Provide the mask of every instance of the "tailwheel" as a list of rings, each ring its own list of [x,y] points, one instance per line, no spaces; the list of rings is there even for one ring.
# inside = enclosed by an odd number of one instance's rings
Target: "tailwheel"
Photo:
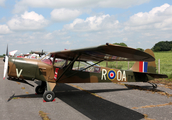
[[[43,94],[45,91],[45,87],[41,86],[37,86],[35,90],[36,93],[39,94]]]
[[[156,89],[157,88],[157,84],[149,82],[148,83],[152,85],[153,89]]]
[[[47,102],[52,102],[54,100],[55,96],[54,92],[50,91],[46,91],[43,95],[43,99]]]

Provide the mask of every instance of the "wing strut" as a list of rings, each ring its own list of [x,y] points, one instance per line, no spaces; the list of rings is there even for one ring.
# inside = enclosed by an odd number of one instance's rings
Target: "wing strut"
[[[87,67],[81,70],[82,71],[87,69],[105,60],[102,60],[98,62]]]
[[[82,54],[78,54],[78,56],[77,56],[73,59],[74,60],[70,62],[70,63],[64,71],[59,77],[56,82],[57,83],[60,79],[66,72],[71,66],[80,56]]]

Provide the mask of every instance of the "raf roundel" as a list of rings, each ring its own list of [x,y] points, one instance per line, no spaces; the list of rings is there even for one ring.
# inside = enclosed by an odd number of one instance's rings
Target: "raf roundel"
[[[114,80],[116,77],[116,71],[115,71],[111,69],[110,71],[109,69],[107,76],[109,80]]]

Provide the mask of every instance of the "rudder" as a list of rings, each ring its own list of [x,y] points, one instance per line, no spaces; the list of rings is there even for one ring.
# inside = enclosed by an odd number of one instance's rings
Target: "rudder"
[[[143,72],[152,73],[156,73],[156,66],[155,61],[150,62],[142,61],[138,61],[140,62],[136,61],[132,67],[129,69],[136,72]],[[152,50],[151,49],[147,49],[143,52],[145,52],[151,55],[155,58],[155,56]]]

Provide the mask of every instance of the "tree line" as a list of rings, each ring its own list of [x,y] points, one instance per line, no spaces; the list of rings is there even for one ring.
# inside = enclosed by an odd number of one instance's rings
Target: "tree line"
[[[113,43],[114,45],[118,45],[126,47],[128,47],[125,43],[121,42],[123,43]],[[140,48],[136,48],[137,50],[144,51],[144,49]]]
[[[157,43],[152,47],[152,50],[156,52],[161,51],[172,51],[172,41],[161,41]]]
[[[150,49],[155,52],[164,51],[172,51],[172,41],[161,41],[157,43]],[[123,43],[114,43],[112,44],[119,45],[127,47],[127,45],[126,44],[122,42]],[[140,48],[135,48],[139,50],[144,51],[144,49]]]

